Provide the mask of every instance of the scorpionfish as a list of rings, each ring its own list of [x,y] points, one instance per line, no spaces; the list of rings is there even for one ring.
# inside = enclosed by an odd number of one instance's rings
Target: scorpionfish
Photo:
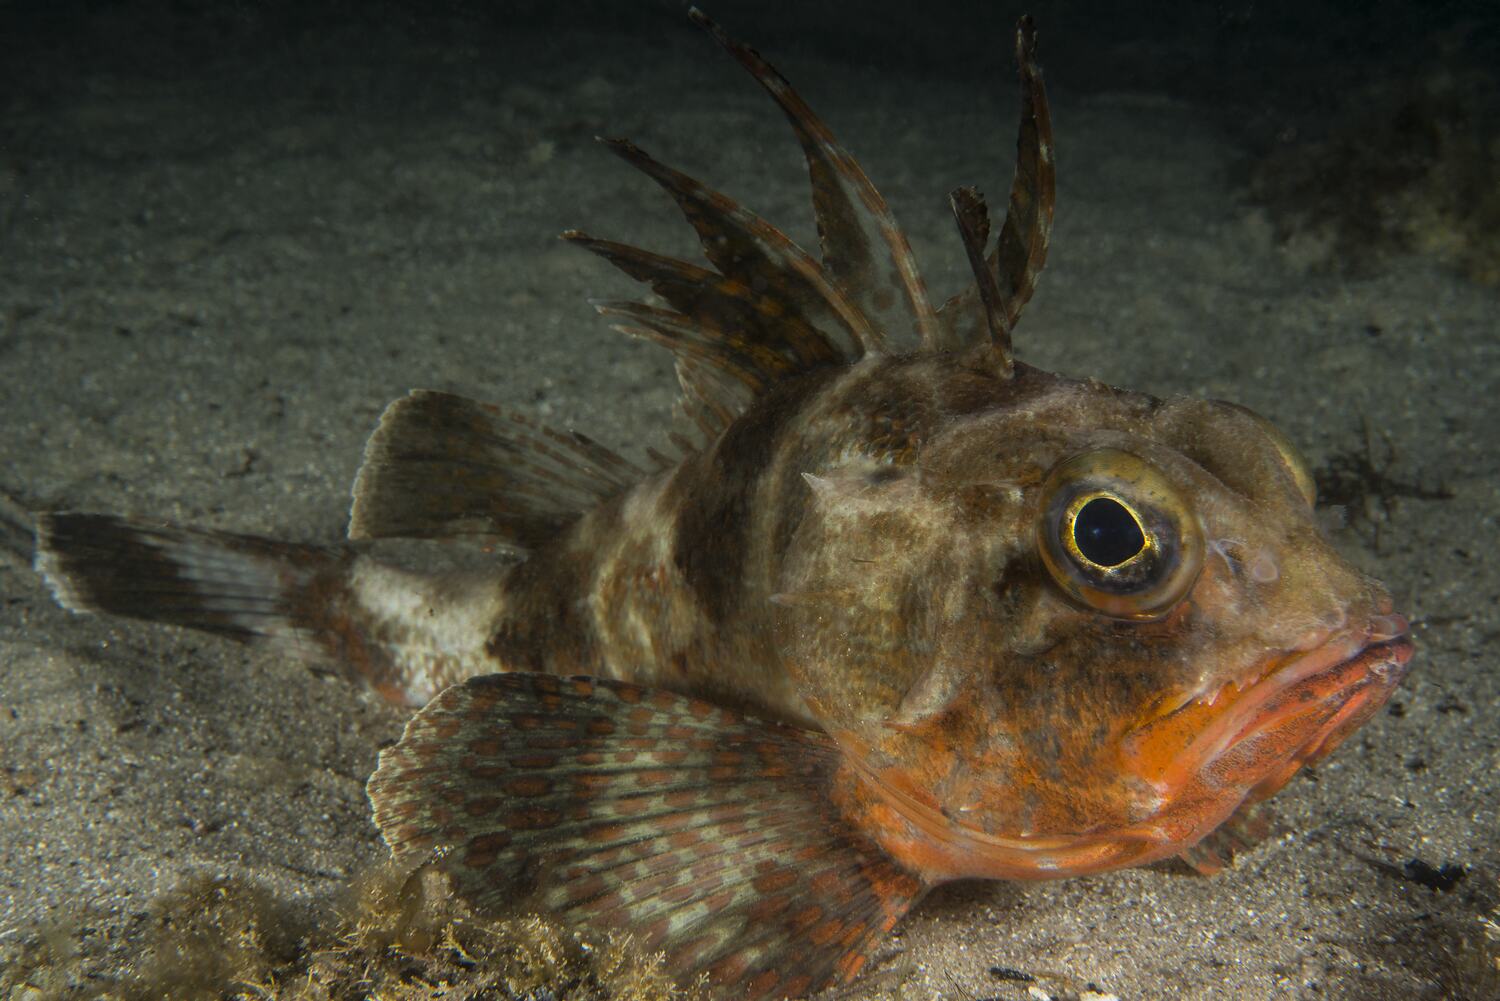
[[[673,352],[688,429],[639,462],[506,409],[439,392],[414,391],[384,411],[354,488],[350,540],[408,537],[472,540],[484,565],[424,574],[382,562],[367,544],[304,545],[80,512],[38,515],[38,564],[61,604],[264,640],[341,664],[395,702],[420,707],[367,785],[375,823],[395,854],[436,867],[475,908],[543,910],[579,928],[625,931],[682,979],[734,999],[794,997],[855,979],[892,927],[930,887],[958,878],[1033,880],[1090,874],[1177,856],[1213,871],[1266,827],[1256,807],[1371,717],[1403,679],[1413,644],[1386,591],[1335,553],[1314,518],[1315,482],[1292,444],[1265,419],[1231,402],[1155,397],[1046,373],[1013,358],[1011,335],[1048,252],[1055,194],[1052,131],[1029,19],[1015,32],[1022,108],[1014,181],[997,235],[981,194],[962,187],[949,196],[973,284],[937,307],[887,204],[850,155],[777,70],[695,10],[691,15],[772,96],[807,156],[821,253],[815,257],[741,205],[619,139],[604,145],[667,191],[697,232],[709,267],[573,231],[563,235],[651,288],[653,301],[600,304],[621,329]]]

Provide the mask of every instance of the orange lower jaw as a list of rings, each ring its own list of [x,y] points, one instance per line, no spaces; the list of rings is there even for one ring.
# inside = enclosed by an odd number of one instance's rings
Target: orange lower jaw
[[[1274,667],[1233,698],[1212,703],[1193,703],[1137,731],[1124,741],[1122,768],[1154,790],[1165,807],[1151,822],[1175,831],[1184,848],[1212,832],[1243,804],[1262,801],[1283,787],[1302,767],[1322,759],[1375,714],[1403,679],[1414,648],[1401,619],[1392,615],[1399,628],[1361,641],[1346,636]]]
[[[1345,638],[1273,666],[1237,695],[1209,703],[1193,702],[1128,736],[1122,748],[1119,774],[1129,775],[1156,805],[1140,820],[1093,832],[1007,836],[987,833],[944,814],[918,790],[905,788],[899,776],[869,769],[862,755],[852,754],[840,805],[900,863],[929,882],[971,877],[1036,880],[1086,875],[1151,862],[1178,854],[1223,824],[1241,805],[1271,796],[1305,765],[1321,759],[1375,713],[1402,680],[1413,649],[1405,631],[1364,644]],[[1132,806],[1121,804],[1122,817]]]
[[[1314,765],[1335,750],[1349,735],[1367,722],[1386,702],[1404,678],[1414,647],[1409,637],[1403,635],[1395,639],[1368,647],[1340,671],[1341,676],[1365,671],[1370,680],[1350,693],[1339,708],[1318,729],[1311,739],[1291,753],[1282,767],[1269,773],[1251,789],[1248,800],[1259,801],[1275,793],[1304,765]]]
[[[1244,769],[1258,766],[1264,774],[1278,763],[1295,760],[1298,766],[1325,754],[1384,703],[1403,678],[1413,649],[1403,620],[1392,616],[1402,627],[1397,635],[1381,635],[1374,641],[1358,636],[1339,637],[1299,656],[1270,663],[1254,681],[1233,694],[1190,701],[1178,709],[1131,732],[1122,743],[1122,770],[1165,794],[1185,787],[1198,778],[1214,786],[1259,784]]]
[[[928,885],[964,878],[1043,880],[1091,874],[1144,863],[1173,854],[1178,848],[1160,846],[1142,832],[1116,832],[1095,835],[1023,836],[993,835],[956,821],[911,790],[903,789],[900,777],[867,770],[863,761],[853,757],[834,788],[834,797],[845,817],[873,838],[888,855]]]

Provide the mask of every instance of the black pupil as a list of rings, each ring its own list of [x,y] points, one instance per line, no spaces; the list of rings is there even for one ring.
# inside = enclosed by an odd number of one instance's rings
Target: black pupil
[[[1136,520],[1122,504],[1110,498],[1099,497],[1089,501],[1077,512],[1073,527],[1075,544],[1084,557],[1101,566],[1112,567],[1121,564],[1138,554],[1144,546],[1145,538]]]

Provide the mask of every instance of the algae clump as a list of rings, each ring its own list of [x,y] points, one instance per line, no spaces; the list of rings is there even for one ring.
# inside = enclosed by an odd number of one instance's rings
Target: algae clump
[[[124,943],[96,935],[94,916],[81,914],[73,926],[44,928],[0,955],[0,1001],[217,1001],[438,1001],[693,1001],[701,992],[678,988],[662,967],[661,956],[641,956],[624,935],[586,936],[535,914],[493,918],[476,915],[450,893],[444,876],[426,867],[402,869],[388,863],[360,877],[340,901],[320,914],[303,914],[246,880],[219,876],[191,877],[155,901]]]

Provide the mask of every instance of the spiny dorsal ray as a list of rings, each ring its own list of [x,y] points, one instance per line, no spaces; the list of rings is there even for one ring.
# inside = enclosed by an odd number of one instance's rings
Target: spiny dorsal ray
[[[909,246],[885,202],[859,166],[785,79],[753,50],[730,39],[696,8],[690,15],[764,87],[791,121],[808,163],[823,260],[817,261],[786,235],[727,196],[658,161],[627,140],[605,139],[607,147],[668,190],[697,232],[710,269],[573,231],[563,234],[651,287],[670,309],[615,303],[600,304],[602,312],[631,321],[616,328],[663,344],[674,352],[683,392],[682,409],[708,440],[718,435],[755,398],[775,384],[815,368],[891,351],[892,339],[913,330],[924,352],[955,351],[977,341],[992,344],[1003,372],[1012,371],[1010,333],[1046,259],[1054,200],[1050,121],[1035,55],[1035,32],[1028,18],[1019,23],[1016,40],[1023,104],[1016,173],[997,247],[985,256],[990,224],[979,193],[955,194],[954,208],[976,278],[975,285],[934,312]]]
[[[883,335],[900,337],[907,330],[915,330],[924,349],[935,348],[942,332],[908,242],[885,201],[853,158],[781,74],[754,50],[730,39],[720,27],[694,7],[689,16],[715,38],[768,92],[789,119],[807,159],[824,268]]]
[[[950,193],[950,203],[975,280],[975,285],[983,310],[996,363],[1000,371],[1008,378],[1013,372],[1014,366],[1005,300],[997,282],[997,277],[987,261],[984,253],[989,233],[989,215],[982,195],[974,187],[961,187]]]
[[[1022,18],[1016,30],[1016,54],[1021,84],[1022,113],[1017,145],[1017,164],[1006,216],[996,248],[986,258],[1001,294],[1000,335],[995,334],[994,319],[985,308],[981,280],[947,302],[938,312],[946,327],[950,347],[990,338],[1008,371],[1012,363],[1010,335],[1022,310],[1034,292],[1048,252],[1055,204],[1055,171],[1050,114],[1036,54],[1035,26],[1029,17]]]
[[[724,276],[765,291],[819,327],[829,323],[841,329],[853,343],[856,357],[880,348],[884,341],[865,316],[831,280],[821,266],[784,234],[730,198],[677,170],[660,163],[626,139],[602,139],[607,148],[656,181],[675,198],[687,219],[697,231],[706,257]]]

